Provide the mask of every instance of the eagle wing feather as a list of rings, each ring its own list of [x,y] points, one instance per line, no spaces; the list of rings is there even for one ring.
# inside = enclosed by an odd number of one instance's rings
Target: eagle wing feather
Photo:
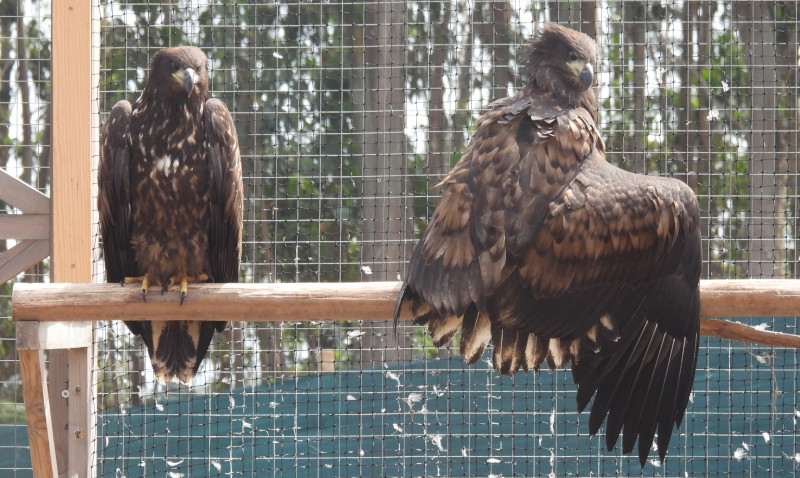
[[[582,108],[562,108],[546,95],[524,97],[524,93],[495,103],[479,122],[476,133],[456,166],[441,183],[443,197],[412,257],[401,300],[410,302],[417,323],[426,323],[439,346],[462,329],[461,350],[469,364],[477,360],[491,337],[495,369],[505,374],[546,364],[552,368],[572,360],[581,411],[594,399],[590,416],[590,432],[594,434],[607,417],[606,439],[610,449],[623,433],[623,451],[630,453],[638,437],[640,461],[645,461],[656,430],[659,434],[658,454],[663,458],[673,427],[681,423],[694,375],[699,335],[699,266],[700,262],[699,209],[693,192],[680,181],[628,173],[607,163],[604,145],[590,113]]]
[[[217,282],[238,282],[239,268],[241,254],[243,197],[242,170],[238,140],[232,117],[223,102],[214,98],[206,101],[204,112],[204,127],[206,132],[207,156],[212,177],[211,216],[211,224],[209,236],[209,246],[211,250],[211,271],[213,279]]]

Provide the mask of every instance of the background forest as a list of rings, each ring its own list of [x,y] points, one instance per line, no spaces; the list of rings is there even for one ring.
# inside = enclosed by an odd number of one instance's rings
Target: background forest
[[[149,58],[162,46],[196,43],[211,57],[211,93],[227,103],[237,124],[245,175],[245,239],[241,280],[247,282],[401,281],[405,263],[437,200],[436,182],[461,155],[484,105],[521,87],[525,46],[540,22],[560,22],[594,36],[601,49],[597,91],[602,104],[600,125],[611,162],[634,172],[674,176],[687,182],[697,192],[703,211],[704,278],[797,278],[798,178],[798,6],[796,2],[702,1],[648,2],[470,1],[322,2],[101,2],[100,122],[118,99],[135,100],[145,83]],[[451,351],[426,347],[422,329],[409,327],[394,335],[384,323],[363,323],[356,317],[349,323],[234,324],[207,359],[200,389],[251,387],[292,376],[449,355]],[[51,151],[49,1],[3,0],[0,8],[0,166],[49,195]],[[121,323],[99,325],[100,409],[139,405],[161,390],[143,370],[149,360]],[[0,423],[23,424],[21,390],[10,311],[10,283],[6,283],[0,303]],[[17,281],[48,281],[47,261],[17,277]],[[103,281],[102,259],[97,238],[96,281]],[[0,240],[0,252],[12,245]]]

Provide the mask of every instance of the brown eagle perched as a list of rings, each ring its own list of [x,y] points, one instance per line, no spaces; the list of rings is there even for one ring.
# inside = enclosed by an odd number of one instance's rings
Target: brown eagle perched
[[[517,95],[494,102],[477,123],[477,130],[459,161],[440,183],[443,196],[413,254],[397,306],[395,322],[401,308],[410,304],[415,324],[427,324],[435,346],[444,345],[461,329],[460,352],[468,363],[476,363],[491,339],[494,369],[511,376],[520,368],[538,370],[544,362],[550,369],[571,363],[580,412],[593,398],[588,431],[594,435],[607,418],[606,443],[610,452],[622,432],[623,451],[630,454],[638,437],[638,459],[644,467],[656,432],[659,457],[663,460],[673,431],[682,421],[693,383],[699,344],[699,278],[701,263],[698,201],[690,188],[678,180],[632,174],[606,163],[604,145],[595,123],[598,103],[591,87],[598,46],[588,36],[557,25],[544,25],[532,43],[528,65],[529,81]]]
[[[159,50],[151,60],[149,77],[142,95],[133,105],[123,99],[114,106],[105,125],[98,176],[98,206],[108,282],[142,282],[142,297],[146,300],[148,285],[160,285],[164,294],[170,286],[180,286],[182,304],[192,281],[237,282],[240,261],[243,199],[240,155],[235,125],[224,103],[209,97],[207,56],[197,47],[176,47]],[[156,377],[165,383],[176,379],[189,383],[196,373],[216,330],[222,332],[228,323],[222,320],[214,322],[176,321],[157,322],[125,321],[128,328],[145,341]]]

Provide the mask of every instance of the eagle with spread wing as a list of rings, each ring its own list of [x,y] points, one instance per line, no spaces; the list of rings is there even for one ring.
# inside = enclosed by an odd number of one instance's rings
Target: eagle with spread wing
[[[699,279],[701,263],[698,202],[691,188],[678,180],[634,174],[610,165],[605,159],[605,147],[595,122],[598,105],[592,86],[598,46],[587,35],[556,25],[545,25],[532,42],[528,64],[529,81],[517,95],[492,103],[478,122],[476,132],[460,160],[441,182],[442,198],[413,253],[397,305],[395,321],[402,308],[410,306],[415,324],[426,324],[435,346],[444,345],[461,329],[460,352],[469,364],[476,363],[491,340],[493,366],[499,373],[513,375],[519,368],[538,370],[544,362],[550,369],[571,363],[579,410],[583,412],[594,396],[589,419],[589,432],[595,435],[604,421],[609,452],[622,434],[623,451],[630,454],[638,437],[638,456],[643,467],[657,431],[658,456],[663,460],[674,428],[681,425],[693,385],[699,342]]]
[[[152,58],[147,83],[140,97],[133,105],[123,99],[114,106],[105,125],[98,176],[98,208],[108,282],[140,283],[144,301],[149,285],[161,285],[163,294],[171,286],[180,287],[182,305],[192,281],[237,282],[241,251],[243,196],[240,155],[234,122],[224,102],[209,97],[207,56],[197,47],[174,47],[160,50]],[[156,377],[164,383],[177,379],[188,384],[197,372],[215,331],[224,331],[227,321],[125,321],[131,332],[141,336],[146,345]]]

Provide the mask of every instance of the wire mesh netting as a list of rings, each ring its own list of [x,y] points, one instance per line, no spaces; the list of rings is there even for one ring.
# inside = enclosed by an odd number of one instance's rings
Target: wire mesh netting
[[[192,2],[108,2],[100,4],[101,122],[117,100],[137,98],[146,80],[149,58],[164,45],[198,44],[210,57],[212,94],[226,102],[237,125],[244,169],[245,225],[241,282],[344,282],[401,280],[414,244],[438,200],[437,182],[463,152],[483,107],[521,87],[525,47],[540,22],[567,24],[596,38],[601,50],[596,86],[601,103],[600,126],[611,162],[631,171],[682,178],[696,191],[702,207],[704,278],[795,278],[798,213],[798,4],[794,2],[536,2],[452,1],[215,3]],[[285,323],[233,322],[214,344],[191,387],[156,384],[145,349],[120,322],[97,324],[97,471],[100,476],[463,476],[663,476],[726,475],[787,476],[800,468],[797,351],[703,339],[690,408],[663,464],[652,457],[642,470],[636,458],[605,450],[604,435],[588,436],[588,413],[578,414],[570,370],[501,377],[490,368],[490,351],[472,368],[461,362],[457,347],[434,349],[421,328],[402,324],[395,336],[389,322],[353,321]],[[49,88],[49,4],[3,1],[3,56],[0,126],[6,125],[3,166],[47,191]],[[2,407],[0,430],[0,472],[13,476],[31,475],[11,323],[6,318],[0,352]],[[795,317],[766,317],[747,321],[787,333],[800,333]],[[25,50],[42,65],[18,66]],[[98,237],[96,281],[104,280]],[[25,140],[24,124],[36,125],[40,132]],[[26,84],[37,89],[25,101],[19,86]],[[32,163],[24,163],[25,147],[35,148]],[[17,280],[37,280],[42,272],[22,274]],[[31,72],[25,81],[16,80],[26,67]],[[17,46],[4,40],[23,38]]]
[[[47,195],[49,189],[51,152],[49,138],[51,133],[50,108],[50,8],[42,2],[26,2],[3,0],[0,4],[0,168]],[[19,366],[15,346],[15,327],[11,319],[11,282],[0,284],[0,458],[0,476],[30,476],[30,460]],[[39,264],[17,277],[17,281],[36,282],[47,280],[48,264]],[[0,200],[0,215],[21,212]],[[0,239],[0,254],[15,246],[15,241]],[[0,260],[0,264],[6,265],[9,260],[5,253]]]

